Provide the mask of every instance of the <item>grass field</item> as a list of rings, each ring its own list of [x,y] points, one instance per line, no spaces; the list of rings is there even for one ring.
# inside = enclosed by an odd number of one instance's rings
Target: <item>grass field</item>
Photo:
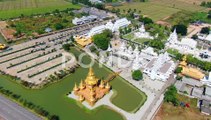
[[[123,11],[123,9],[128,10],[129,8],[134,9],[141,10],[141,13],[151,18],[155,21],[159,20],[171,15],[171,14],[175,13],[179,11],[180,10],[168,7],[165,7],[161,5],[152,4],[151,2],[141,3],[143,2],[137,2],[133,3],[126,3],[122,6],[116,8],[120,8],[121,11]]]
[[[178,100],[186,103],[188,103],[190,104],[190,108],[188,108],[176,107],[169,103],[166,103],[164,102],[156,116],[154,120],[210,120],[211,118],[211,116],[207,116],[200,113],[199,109],[196,107],[197,103],[197,99],[192,99],[182,95],[177,95]]]
[[[136,9],[137,11],[141,10],[141,13],[153,19],[154,21],[166,19],[167,18],[173,14],[178,12],[182,10],[191,11],[202,11],[206,9],[206,8],[199,6],[200,5],[195,5],[192,3],[185,2],[181,0],[150,0],[149,2],[144,2],[146,3],[141,2],[138,2],[126,3],[121,6],[117,7],[118,8],[123,12],[123,9],[127,11],[130,7],[132,9]]]
[[[14,93],[21,95],[21,97],[30,101],[37,105],[41,106],[52,114],[55,114],[59,116],[61,120],[71,120],[69,119],[78,120],[106,120],[110,119],[115,120],[122,120],[123,118],[121,115],[116,112],[111,110],[108,108],[104,106],[96,109],[97,110],[91,111],[84,109],[83,109],[78,105],[77,105],[75,100],[70,99],[66,97],[66,94],[71,91],[72,91],[75,81],[78,85],[80,81],[80,80],[85,78],[89,69],[79,68],[75,71],[75,73],[68,76],[61,81],[57,83],[50,85],[47,87],[43,89],[39,90],[29,90],[24,88],[20,85],[15,82],[8,77],[1,75],[0,76],[0,86],[4,86],[5,89],[8,89]],[[117,95],[113,98],[113,102],[118,106],[123,108],[126,110],[135,110],[146,98],[141,91],[139,91],[127,83],[121,78],[117,76],[111,83],[112,86],[115,91],[117,91]],[[105,79],[108,74],[112,72],[104,67],[99,69],[99,65],[95,63],[94,67],[93,67],[97,77]],[[88,63],[91,59],[89,57],[85,57],[83,61]],[[75,49],[70,49],[74,52],[73,53],[78,55],[80,52]]]
[[[3,19],[11,18],[20,16],[21,14],[28,15],[35,14],[39,14],[43,13],[50,12],[56,9],[63,10],[67,8],[80,8],[80,6],[71,4],[71,3],[64,0],[6,0],[8,1],[4,1],[0,2],[0,18]]]

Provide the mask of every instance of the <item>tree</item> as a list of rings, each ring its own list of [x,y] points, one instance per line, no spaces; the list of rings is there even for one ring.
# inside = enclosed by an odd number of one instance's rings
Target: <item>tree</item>
[[[179,25],[174,25],[172,29],[172,31],[176,28],[178,34],[181,34],[183,36],[187,34],[187,26],[182,24],[177,24]]]
[[[56,30],[59,30],[64,28],[64,26],[60,23],[56,23],[54,26]]]
[[[109,38],[102,34],[98,34],[93,36],[94,44],[99,48],[103,50],[107,50],[110,40]]]
[[[175,86],[173,85],[171,85],[165,93],[164,96],[164,101],[166,102],[170,102],[173,103],[176,107],[178,104],[178,99],[176,98],[177,92],[177,90]]]
[[[99,48],[103,50],[107,50],[112,36],[113,36],[111,31],[109,30],[104,30],[103,33],[95,35],[93,37],[94,44]]]
[[[136,70],[132,72],[132,77],[133,79],[138,81],[143,79],[143,74],[140,70]]]
[[[144,17],[140,17],[139,21],[144,23],[145,24],[150,24],[154,23],[152,19],[147,17],[142,18]]]
[[[177,72],[177,74],[182,72],[182,67],[177,67],[175,71],[176,74]]]
[[[165,46],[163,42],[159,40],[153,40],[149,42],[149,46],[154,47],[152,48],[160,49],[158,50],[164,49]]]
[[[65,51],[69,51],[71,46],[73,45],[70,44],[65,44],[62,46]]]
[[[208,27],[203,27],[200,32],[200,33],[205,34],[209,34],[210,28]]]

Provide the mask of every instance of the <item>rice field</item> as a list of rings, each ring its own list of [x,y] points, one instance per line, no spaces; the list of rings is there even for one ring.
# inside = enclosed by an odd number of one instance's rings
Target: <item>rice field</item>
[[[0,19],[4,19],[17,17],[21,15],[21,14],[25,15],[38,14],[49,12],[50,12],[56,9],[63,10],[67,8],[80,8],[80,6],[76,5],[74,5],[71,3],[64,0],[6,0],[8,1],[5,0],[1,1],[0,2]]]

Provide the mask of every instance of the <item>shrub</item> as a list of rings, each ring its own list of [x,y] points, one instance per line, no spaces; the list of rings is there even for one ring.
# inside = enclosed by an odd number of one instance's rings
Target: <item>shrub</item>
[[[140,70],[136,70],[132,72],[132,77],[133,79],[138,81],[143,79],[143,75],[141,71]]]

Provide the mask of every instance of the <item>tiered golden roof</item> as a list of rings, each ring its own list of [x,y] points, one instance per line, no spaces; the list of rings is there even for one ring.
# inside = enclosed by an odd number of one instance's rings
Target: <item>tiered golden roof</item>
[[[95,77],[97,76],[95,76],[92,68],[90,68],[89,71],[88,75],[85,80],[85,83],[90,86],[93,86],[97,84],[99,80],[99,79]]]
[[[74,88],[73,89],[73,90],[75,94],[75,95],[79,96],[79,101],[83,102],[85,99],[92,107],[96,101],[100,99],[106,94],[109,92],[111,87],[107,81],[106,83],[106,87],[104,82],[102,79],[100,83],[99,84],[99,80],[95,75],[92,68],[90,68],[87,76],[85,80],[80,82],[79,87],[77,87],[76,83]]]
[[[182,67],[182,72],[181,72],[183,75],[191,77],[195,79],[200,80],[204,78],[205,74],[204,74],[199,70],[195,68],[189,67],[187,66],[186,57],[185,55],[182,62],[180,62],[180,67]]]
[[[91,38],[87,38],[83,36],[76,36],[75,39],[76,42],[83,47],[84,47],[92,43],[92,39]]]

